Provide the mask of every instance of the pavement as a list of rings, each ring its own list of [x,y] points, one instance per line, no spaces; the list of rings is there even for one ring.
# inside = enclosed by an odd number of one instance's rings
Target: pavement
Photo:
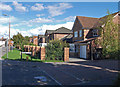
[[[89,61],[91,60],[85,61],[68,62],[50,63],[30,62],[22,61],[4,60],[2,62],[2,85],[64,85],[62,86],[67,85],[110,85],[114,84],[114,82],[117,78],[119,69],[118,65],[120,61],[114,60],[97,60]],[[44,80],[40,79],[35,79],[35,77],[40,78],[44,77]]]

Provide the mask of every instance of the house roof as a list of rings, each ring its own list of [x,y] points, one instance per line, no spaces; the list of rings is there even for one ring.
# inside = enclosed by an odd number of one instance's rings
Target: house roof
[[[100,20],[98,21],[94,24],[93,28],[99,27],[106,23],[107,19],[109,15],[107,15],[98,19]],[[110,14],[113,16],[114,16],[120,12],[115,12],[117,13]]]
[[[79,18],[78,19],[82,25],[84,27],[82,28],[88,29],[95,28],[100,26],[105,23],[108,16],[107,14],[106,16],[99,18],[86,17],[82,16],[78,16],[75,18]],[[120,12],[115,12],[117,13],[113,13],[112,16],[114,16]]]
[[[55,30],[46,30],[47,35],[48,34],[55,33],[72,33],[72,30],[68,29],[64,27],[61,27]]]
[[[64,27],[60,27],[62,28],[59,28],[52,32],[55,33],[72,33],[72,30],[68,29]]]
[[[41,37],[45,37],[45,35],[38,35],[39,39]]]
[[[78,16],[75,18],[79,18],[78,19],[82,25],[83,28],[89,29],[93,27],[96,22],[98,22],[99,18],[86,17],[82,16]]]
[[[54,30],[46,30],[46,33],[49,34],[53,33]]]
[[[70,43],[74,42],[72,41],[73,35],[74,34],[70,34],[60,39],[63,41],[65,41]]]
[[[95,38],[90,38],[86,40],[78,41],[74,42],[75,44],[80,43],[85,43],[95,39],[99,37],[93,37]]]

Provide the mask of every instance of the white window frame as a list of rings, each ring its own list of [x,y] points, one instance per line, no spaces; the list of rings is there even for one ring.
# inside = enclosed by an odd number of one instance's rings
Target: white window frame
[[[75,31],[74,33],[74,37],[78,37],[78,31]]]
[[[79,37],[82,37],[82,30],[79,30]]]
[[[93,36],[98,36],[97,32],[93,32]]]

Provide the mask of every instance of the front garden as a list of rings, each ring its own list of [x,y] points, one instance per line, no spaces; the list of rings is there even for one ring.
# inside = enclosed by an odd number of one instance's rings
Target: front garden
[[[12,51],[8,52],[8,57],[7,59],[7,54],[6,54],[3,56],[1,57],[4,59],[14,60],[26,61],[27,61],[26,58],[28,55],[28,61],[33,61],[36,62],[34,61],[39,62],[64,62],[61,60],[42,60],[36,57],[30,56],[32,55],[22,54],[22,60],[21,59],[20,51],[21,53],[21,51],[17,49],[13,49],[15,50],[10,50]]]

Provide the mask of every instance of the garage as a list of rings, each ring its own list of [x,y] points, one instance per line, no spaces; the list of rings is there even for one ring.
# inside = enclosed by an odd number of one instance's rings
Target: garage
[[[86,45],[82,45],[84,46],[80,46],[80,58],[85,58],[86,60]]]

